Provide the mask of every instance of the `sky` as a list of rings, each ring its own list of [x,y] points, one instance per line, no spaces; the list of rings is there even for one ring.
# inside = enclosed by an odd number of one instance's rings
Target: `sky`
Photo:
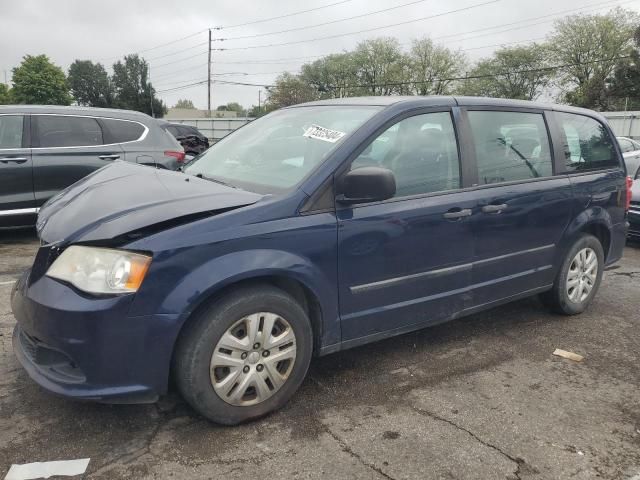
[[[151,80],[160,97],[170,107],[179,99],[191,99],[198,108],[207,107],[207,51],[208,29],[212,28],[212,108],[235,100],[247,108],[265,98],[265,88],[257,85],[270,85],[281,72],[298,73],[301,65],[323,55],[353,49],[361,41],[371,38],[391,36],[397,38],[404,48],[409,48],[411,40],[427,36],[448,47],[463,50],[473,62],[488,55],[501,46],[522,45],[543,39],[552,30],[554,21],[566,15],[581,13],[603,13],[617,6],[640,12],[640,0],[605,1],[601,0],[370,0],[192,0],[185,2],[158,0],[2,0],[0,12],[0,81],[11,80],[11,70],[18,65],[24,55],[45,54],[65,71],[76,58],[99,61],[111,72],[111,65],[126,54],[138,53],[149,62]],[[218,83],[224,81],[253,85],[233,85]]]

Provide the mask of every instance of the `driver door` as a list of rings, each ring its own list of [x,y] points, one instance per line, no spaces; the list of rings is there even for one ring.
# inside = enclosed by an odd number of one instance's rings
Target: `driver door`
[[[351,165],[351,169],[375,165],[391,169],[396,179],[396,196],[388,200],[366,204],[337,206],[339,298],[343,341],[350,342],[366,341],[448,319],[463,309],[470,301],[471,260],[473,255],[473,238],[470,225],[472,202],[471,194],[462,190],[461,170],[456,135],[450,111],[432,111],[393,121],[363,149]]]

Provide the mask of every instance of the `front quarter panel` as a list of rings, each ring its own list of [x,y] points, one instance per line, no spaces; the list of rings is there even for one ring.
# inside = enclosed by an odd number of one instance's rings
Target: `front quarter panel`
[[[160,238],[151,238],[126,246],[130,248],[152,251],[154,258],[147,276],[132,305],[130,316],[153,314],[180,314],[183,323],[195,309],[222,289],[239,281],[274,275],[296,280],[305,286],[318,300],[322,314],[322,346],[340,342],[340,330],[337,300],[336,220],[333,212],[313,215],[300,216],[217,230],[215,219],[206,219],[197,223],[210,225],[209,233],[200,233],[193,236],[194,244],[171,249],[167,248],[155,249],[151,245],[167,243]],[[192,229],[187,225],[172,230],[182,231],[187,239]]]

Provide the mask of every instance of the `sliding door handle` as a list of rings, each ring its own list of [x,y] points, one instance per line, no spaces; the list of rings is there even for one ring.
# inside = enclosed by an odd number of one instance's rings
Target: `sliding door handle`
[[[486,205],[481,208],[482,212],[487,213],[491,213],[498,214],[502,212],[504,210],[508,208],[508,204],[489,204],[491,205]]]
[[[120,155],[116,154],[113,154],[109,155],[100,155],[98,158],[102,160],[116,160],[120,158]]]
[[[26,162],[28,158],[24,157],[0,157],[0,162],[6,164],[10,163],[14,163],[21,164]]]
[[[472,214],[472,210],[470,209],[457,209],[444,213],[443,216],[445,219],[454,220],[473,215]]]

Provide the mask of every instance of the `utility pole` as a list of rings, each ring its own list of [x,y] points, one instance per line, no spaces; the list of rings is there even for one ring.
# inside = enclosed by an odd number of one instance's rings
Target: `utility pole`
[[[210,28],[208,31],[208,66],[207,89],[207,116],[211,119],[211,79],[212,71],[211,73],[212,65],[212,32]]]
[[[258,103],[258,112],[261,112],[261,90],[259,90]]]
[[[148,66],[148,85],[150,97],[150,105],[151,115],[154,119],[155,117],[154,112],[153,97],[154,99],[153,88],[151,82],[151,68],[149,64]]]

